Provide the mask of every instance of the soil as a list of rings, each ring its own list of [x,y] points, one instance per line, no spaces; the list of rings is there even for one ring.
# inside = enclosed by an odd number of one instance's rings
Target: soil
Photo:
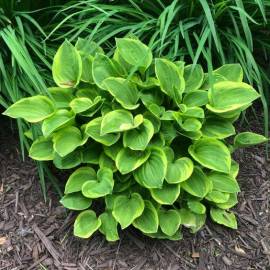
[[[101,235],[97,233],[89,240],[82,240],[72,236],[72,224],[74,217],[73,212],[68,212],[59,204],[57,194],[49,187],[48,202],[44,202],[37,175],[35,164],[29,160],[22,162],[16,137],[12,135],[9,125],[5,126],[1,121],[0,138],[0,270],[38,269],[85,270],[108,269],[116,270],[163,269],[167,270],[190,269],[204,270],[209,269],[217,270],[228,269],[270,269],[270,220],[269,209],[270,187],[270,166],[265,157],[265,148],[261,146],[238,151],[235,157],[240,163],[241,172],[238,179],[242,190],[239,196],[239,203],[234,211],[237,216],[239,228],[234,231],[215,224],[208,220],[204,228],[195,235],[190,234],[186,229],[184,233],[184,239],[176,242],[155,240],[146,238],[134,230],[127,230],[121,233],[121,240],[115,243],[107,243]],[[249,122],[249,126],[245,124],[245,129],[255,130],[262,133],[259,122],[255,120]]]

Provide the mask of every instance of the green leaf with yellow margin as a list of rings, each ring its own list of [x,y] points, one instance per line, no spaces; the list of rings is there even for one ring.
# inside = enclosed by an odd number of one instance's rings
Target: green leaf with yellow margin
[[[150,189],[151,196],[152,196],[154,200],[163,205],[172,205],[178,198],[180,194],[180,184],[169,184],[165,182],[164,181],[162,188],[158,188]]]
[[[90,210],[85,210],[79,214],[75,220],[74,227],[74,235],[81,238],[89,238],[94,232],[98,230],[101,225],[101,221],[100,219],[96,217],[96,213],[94,211]]]
[[[82,186],[82,193],[85,197],[93,199],[103,197],[107,195],[112,193],[113,187],[114,185],[113,172],[110,168],[103,167],[98,170],[96,179],[93,179],[85,182]]]
[[[119,240],[119,237],[117,227],[118,223],[117,222],[110,211],[106,211],[99,216],[99,218],[101,221],[101,225],[99,229],[100,232],[105,235],[107,241],[112,242]]]
[[[126,195],[120,195],[115,198],[113,205],[113,209],[112,213],[114,217],[120,224],[122,229],[124,229],[131,225],[135,219],[142,215],[142,214],[144,210],[144,202],[141,196],[137,193],[132,193],[130,196]]]
[[[221,209],[212,207],[210,210],[210,215],[213,221],[214,221],[217,223],[233,229],[237,229],[237,223],[235,215],[231,212],[227,212],[226,210]]]
[[[29,155],[32,159],[42,161],[54,160],[54,152],[52,138],[48,138],[40,137],[38,139],[33,142],[31,146],[29,151]]]
[[[224,143],[215,139],[209,138],[203,138],[197,141],[196,141],[190,146],[188,150],[190,155],[199,163],[203,166],[210,169],[221,172],[228,173],[230,172],[231,164],[231,155],[229,150]]]
[[[73,193],[65,195],[61,198],[60,203],[66,208],[71,210],[75,210],[79,211],[80,210],[84,210],[90,207],[92,202],[92,200],[85,197],[80,193],[82,192],[75,192],[77,193]]]
[[[135,170],[141,166],[144,162],[146,162],[150,155],[151,155],[151,151],[148,149],[144,151],[134,151],[128,148],[123,148],[123,149],[119,151],[116,157],[115,163],[117,168],[121,173],[122,174],[126,174],[131,172]]]
[[[66,40],[59,48],[56,53],[54,57],[52,68],[52,72],[54,81],[59,87],[64,88],[76,87],[79,83],[81,78],[82,72],[82,62],[80,54],[77,50],[70,42]]]
[[[23,98],[18,101],[9,107],[3,114],[12,118],[22,118],[27,121],[31,123],[34,123],[39,122],[53,115],[55,111],[55,108],[53,103],[49,98],[45,96],[38,95],[31,97]]]
[[[159,220],[159,224],[162,232],[169,236],[173,236],[176,233],[180,226],[181,222],[181,217],[178,212],[177,210],[172,209],[168,210],[164,210],[160,209],[158,212]]]
[[[151,202],[147,200],[145,200],[144,203],[145,206],[142,215],[133,221],[132,225],[144,233],[156,233],[158,230],[159,222],[157,210]]]
[[[166,155],[162,149],[158,147],[154,147],[151,149],[151,153],[149,157],[146,162],[143,163],[133,174],[135,178],[136,181],[142,185],[148,188],[162,188],[163,182],[166,175],[167,167],[167,160]]]
[[[70,175],[66,184],[64,193],[67,194],[75,192],[81,191],[82,187],[84,183],[90,180],[95,180],[96,178],[96,173],[94,169],[90,167],[81,167],[76,170]]]

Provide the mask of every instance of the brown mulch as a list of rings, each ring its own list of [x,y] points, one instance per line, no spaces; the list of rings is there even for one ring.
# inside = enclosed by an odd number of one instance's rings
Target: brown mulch
[[[48,201],[45,203],[41,192],[34,164],[29,160],[22,162],[17,143],[7,126],[3,126],[1,121],[0,138],[0,270],[37,269],[89,270],[104,269],[131,269],[135,270],[144,269],[168,269],[172,270],[183,269],[215,270],[230,269],[270,269],[270,226],[269,209],[270,187],[270,166],[265,157],[264,147],[256,147],[239,151],[235,157],[240,163],[241,172],[239,178],[242,191],[239,195],[239,204],[234,210],[238,218],[239,228],[235,231],[223,227],[208,221],[206,226],[195,235],[191,235],[188,231],[184,231],[184,239],[176,242],[154,240],[144,237],[134,230],[124,231],[121,235],[121,241],[114,243],[107,243],[101,234],[97,234],[89,240],[81,240],[72,236],[73,213],[68,213],[60,205],[56,194],[50,188]],[[250,129],[261,130],[255,119],[250,125]]]

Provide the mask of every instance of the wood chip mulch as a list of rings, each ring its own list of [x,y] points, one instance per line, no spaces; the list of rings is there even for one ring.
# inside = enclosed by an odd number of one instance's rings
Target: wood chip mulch
[[[188,231],[184,231],[184,240],[175,242],[154,240],[144,237],[134,230],[124,231],[121,235],[121,241],[114,243],[107,243],[101,235],[97,234],[89,240],[81,240],[72,236],[72,225],[74,218],[74,214],[68,212],[60,205],[56,194],[50,189],[47,202],[45,204],[40,188],[34,164],[29,160],[22,162],[17,142],[12,136],[9,127],[0,129],[0,270],[38,269],[85,270],[107,269],[118,270],[137,270],[141,269],[154,270],[162,269],[166,270],[191,269],[205,270],[240,269],[259,269],[266,270],[270,269],[270,217],[269,212],[270,190],[270,164],[265,157],[264,147],[256,147],[239,151],[235,157],[240,163],[240,172],[239,180],[242,190],[239,196],[239,203],[234,210],[238,218],[239,229],[235,231],[223,227],[208,221],[202,230],[195,235],[191,235]],[[250,126],[253,130],[260,130],[259,126],[255,120]]]

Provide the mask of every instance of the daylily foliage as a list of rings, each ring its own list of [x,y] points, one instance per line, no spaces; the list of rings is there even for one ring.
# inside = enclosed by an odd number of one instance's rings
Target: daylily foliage
[[[251,86],[243,82],[243,73],[239,64],[224,65],[210,74],[205,73],[200,65],[186,65],[181,61],[173,62],[163,58],[153,59],[151,49],[136,39],[125,38],[116,40],[116,51],[110,59],[96,44],[80,38],[74,46],[66,40],[56,53],[53,65],[53,77],[57,85],[48,89],[48,96],[38,96],[22,99],[7,109],[4,114],[14,118],[23,118],[28,122],[41,124],[42,135],[34,141],[30,150],[30,156],[37,160],[52,160],[57,169],[74,169],[67,182],[61,203],[67,208],[82,212],[77,216],[74,226],[74,234],[79,237],[88,238],[98,229],[110,242],[118,239],[118,227],[124,229],[132,225],[146,235],[157,238],[176,240],[182,237],[181,226],[185,226],[195,233],[204,225],[208,213],[215,222],[233,228],[237,228],[236,216],[229,210],[237,203],[237,194],[240,190],[236,178],[240,167],[230,156],[235,149],[268,141],[265,137],[250,132],[238,133],[230,143],[226,139],[236,134],[233,124],[241,114],[259,95]],[[103,212],[94,213],[93,201],[98,201]]]

